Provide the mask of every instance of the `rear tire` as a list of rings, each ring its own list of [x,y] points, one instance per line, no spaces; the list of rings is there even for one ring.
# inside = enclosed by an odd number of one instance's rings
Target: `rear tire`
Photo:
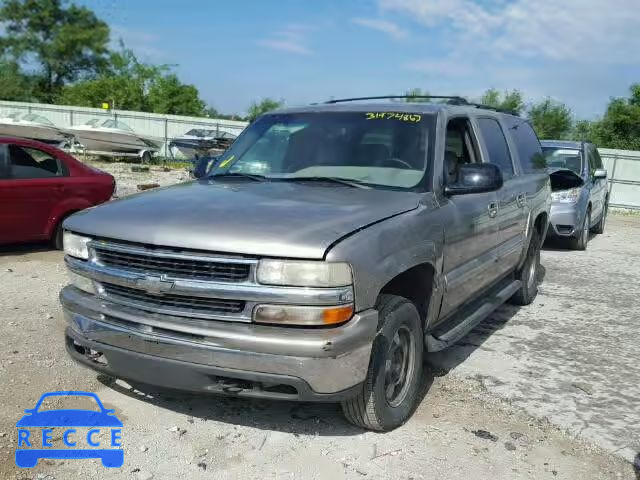
[[[590,225],[591,221],[591,212],[590,207],[586,213],[584,219],[580,232],[578,232],[577,236],[570,239],[569,244],[571,249],[576,250],[582,251],[586,250],[589,238]]]
[[[147,151],[144,151],[141,156],[141,164],[145,165],[149,165],[151,163],[152,157],[151,152]]]
[[[531,304],[537,295],[538,291],[538,287],[540,264],[540,252],[541,246],[539,232],[534,228],[532,234],[525,261],[521,268],[516,273],[515,279],[521,281],[521,286],[509,300],[509,303],[523,306]]]
[[[421,318],[415,305],[404,297],[383,294],[378,298],[377,307],[379,314],[378,333],[373,343],[369,367],[365,381],[356,396],[342,403],[342,410],[347,420],[354,425],[367,429],[381,431],[389,431],[405,423],[412,414],[417,404],[422,376],[422,370],[424,343]]]
[[[600,234],[604,233],[606,219],[608,211],[608,199],[607,199],[603,208],[602,214],[600,219],[598,223],[592,230],[594,234]]]

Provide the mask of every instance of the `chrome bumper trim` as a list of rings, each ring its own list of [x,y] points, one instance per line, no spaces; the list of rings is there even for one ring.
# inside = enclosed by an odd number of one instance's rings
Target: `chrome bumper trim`
[[[249,324],[180,319],[183,335],[173,337],[167,327],[175,328],[176,324],[167,325],[166,316],[150,314],[111,303],[80,291],[73,287],[65,287],[60,295],[65,315],[72,329],[84,338],[97,342],[145,354],[197,364],[255,372],[289,375],[304,380],[317,393],[332,393],[344,390],[363,381],[367,372],[372,344],[377,329],[378,311],[370,310],[356,314],[346,325],[324,329],[309,329],[263,326]]]

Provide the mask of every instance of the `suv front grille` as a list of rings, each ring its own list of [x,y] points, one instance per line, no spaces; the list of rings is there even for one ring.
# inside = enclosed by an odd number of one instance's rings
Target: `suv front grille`
[[[148,311],[166,313],[179,316],[200,317],[235,314],[242,312],[245,307],[245,301],[239,300],[233,300],[165,294],[154,295],[141,290],[102,282],[102,287],[107,297],[113,301]]]
[[[131,250],[115,249],[98,244],[92,246],[98,262],[108,267],[156,275],[164,275],[170,277],[194,280],[232,282],[244,282],[248,280],[250,275],[250,264],[246,263],[222,262],[215,259],[208,260],[204,258],[189,258],[185,256],[171,255],[162,256],[152,255],[148,252]]]

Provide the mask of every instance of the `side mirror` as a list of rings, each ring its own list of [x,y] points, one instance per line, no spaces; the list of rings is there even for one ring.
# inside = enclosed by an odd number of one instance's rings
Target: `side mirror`
[[[607,177],[607,171],[604,169],[596,169],[593,174],[593,178],[596,179],[606,179]]]
[[[503,184],[503,176],[498,166],[491,164],[461,164],[458,170],[457,181],[453,184],[446,186],[444,191],[447,196],[489,192],[499,190]]]
[[[191,172],[192,176],[197,179],[202,178],[208,175],[215,166],[219,160],[219,156],[203,156],[198,158],[195,162],[194,168]]]

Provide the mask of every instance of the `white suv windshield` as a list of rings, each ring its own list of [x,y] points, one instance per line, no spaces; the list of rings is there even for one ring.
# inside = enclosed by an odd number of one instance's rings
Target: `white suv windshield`
[[[543,147],[543,151],[546,159],[546,166],[549,168],[562,168],[571,170],[578,175],[582,175],[583,170],[582,157],[580,150],[554,147]]]
[[[262,175],[271,179],[284,179],[306,177],[329,177],[355,181],[371,185],[408,189],[417,186],[424,176],[427,164],[427,140],[435,121],[432,115],[401,112],[320,112],[316,113],[273,114],[262,117],[248,128],[219,162],[219,166],[212,174],[229,173]]]

